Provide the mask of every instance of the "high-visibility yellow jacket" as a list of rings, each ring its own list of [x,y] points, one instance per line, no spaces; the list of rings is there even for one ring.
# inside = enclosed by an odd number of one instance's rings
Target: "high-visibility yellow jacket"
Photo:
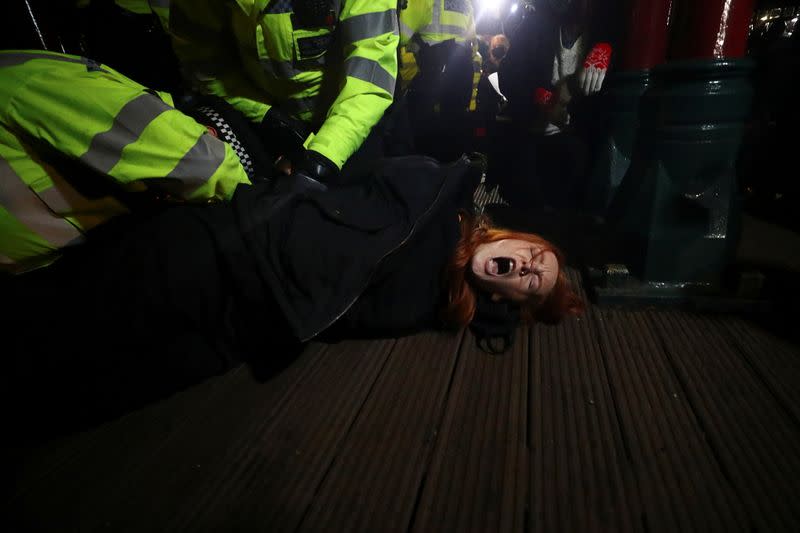
[[[401,46],[399,57],[400,88],[404,91],[408,88],[411,80],[417,75],[419,68],[414,55],[406,46]]]
[[[416,33],[425,44],[432,45],[452,39],[462,44],[475,38],[475,27],[472,2],[468,0],[408,0],[407,7],[401,11],[399,19],[400,31],[400,45],[407,45]]]
[[[473,6],[471,0],[408,0],[406,8],[401,10],[399,18],[400,36],[400,46],[408,52],[415,52],[419,46],[411,40],[416,33],[422,42],[430,46],[450,40],[472,47],[473,63],[480,67],[481,59],[474,42],[476,35]],[[409,67],[401,69],[401,84],[405,89],[419,70],[410,66],[412,62],[408,61]],[[472,90],[475,95],[480,77],[480,68],[478,68],[478,75],[474,76]],[[475,110],[474,97],[470,103],[469,110]],[[406,64],[406,57],[403,55],[404,68]]]
[[[469,111],[476,111],[477,107],[477,99],[478,87],[482,72],[483,59],[479,51],[478,51],[477,42],[473,47],[473,55],[472,59],[473,69],[473,76],[471,97],[470,98]]]
[[[47,264],[57,258],[59,249],[82,242],[84,232],[128,210],[112,193],[121,190],[133,192],[154,187],[179,199],[202,202],[230,198],[239,183],[249,183],[245,170],[231,147],[208,133],[206,128],[172,107],[172,99],[168,94],[151,91],[110,68],[78,56],[38,51],[0,51],[0,270],[23,271]],[[93,184],[91,195],[86,190],[87,182]],[[97,187],[98,181],[102,182],[102,194]]]
[[[396,0],[331,0],[332,12],[324,27],[303,28],[293,16],[292,0],[172,0],[170,6],[170,30],[173,36],[173,46],[191,83],[202,91],[223,97],[254,122],[259,122],[272,105],[319,128],[306,147],[323,155],[340,168],[360,145],[392,101],[397,73],[397,49],[398,39]]]

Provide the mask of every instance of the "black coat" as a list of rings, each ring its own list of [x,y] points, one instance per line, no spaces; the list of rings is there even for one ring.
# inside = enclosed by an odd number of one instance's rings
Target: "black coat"
[[[276,194],[265,185],[240,188],[231,203],[202,207],[179,206],[148,217],[115,220],[93,235],[89,243],[41,271],[22,275],[4,290],[14,320],[5,323],[7,359],[13,366],[4,377],[16,384],[26,383],[25,377],[53,390],[67,388],[66,396],[82,393],[91,397],[147,389],[156,395],[223,371],[243,359],[272,361],[329,328],[331,335],[396,335],[435,325],[436,310],[442,301],[440,274],[458,239],[457,210],[469,206],[481,172],[465,158],[445,167],[424,157],[388,160],[373,178],[359,185],[316,193]],[[85,380],[94,375],[94,386],[87,387]],[[83,382],[76,388],[68,376]]]
[[[325,330],[346,313],[361,297],[370,296],[374,301],[356,308],[347,321],[353,329],[379,329],[390,333],[394,322],[400,331],[430,324],[431,304],[440,299],[438,282],[444,263],[452,253],[458,237],[457,210],[468,207],[481,172],[465,158],[444,167],[430,158],[409,157],[389,160],[378,170],[376,178],[355,186],[330,189],[326,192],[275,197],[267,188],[245,188],[233,200],[240,233],[255,261],[257,275],[264,281],[264,290],[276,300],[296,337],[303,342]],[[362,306],[370,307],[371,313],[362,313]]]

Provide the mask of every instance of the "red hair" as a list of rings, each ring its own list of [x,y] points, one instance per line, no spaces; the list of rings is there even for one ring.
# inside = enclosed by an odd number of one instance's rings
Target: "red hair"
[[[460,216],[461,237],[451,258],[445,268],[444,277],[447,290],[447,304],[442,312],[442,318],[445,323],[453,327],[461,327],[470,323],[474,316],[476,308],[476,289],[470,278],[470,263],[478,245],[505,239],[517,239],[533,243],[543,250],[554,253],[559,263],[559,273],[555,285],[548,295],[543,298],[535,295],[520,304],[520,313],[523,322],[530,324],[535,322],[556,323],[569,314],[580,314],[585,307],[581,299],[571,288],[562,267],[565,263],[563,253],[550,242],[535,234],[519,232],[493,227],[489,218],[484,215],[474,217],[463,211]]]

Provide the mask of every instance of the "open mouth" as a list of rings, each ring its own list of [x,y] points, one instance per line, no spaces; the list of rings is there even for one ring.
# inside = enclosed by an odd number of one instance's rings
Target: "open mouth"
[[[494,257],[487,260],[486,270],[489,275],[498,276],[502,276],[507,274],[515,269],[515,263],[514,259],[506,257]]]

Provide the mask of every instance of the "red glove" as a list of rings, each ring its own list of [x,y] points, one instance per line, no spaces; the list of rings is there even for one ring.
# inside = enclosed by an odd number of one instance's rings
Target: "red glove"
[[[553,99],[553,92],[546,89],[540,87],[535,90],[534,97],[534,101],[537,105],[544,106],[551,104]]]
[[[612,51],[610,44],[604,43],[597,43],[586,57],[578,78],[578,85],[582,92],[587,95],[596,93],[601,89],[606,73],[609,64]]]

